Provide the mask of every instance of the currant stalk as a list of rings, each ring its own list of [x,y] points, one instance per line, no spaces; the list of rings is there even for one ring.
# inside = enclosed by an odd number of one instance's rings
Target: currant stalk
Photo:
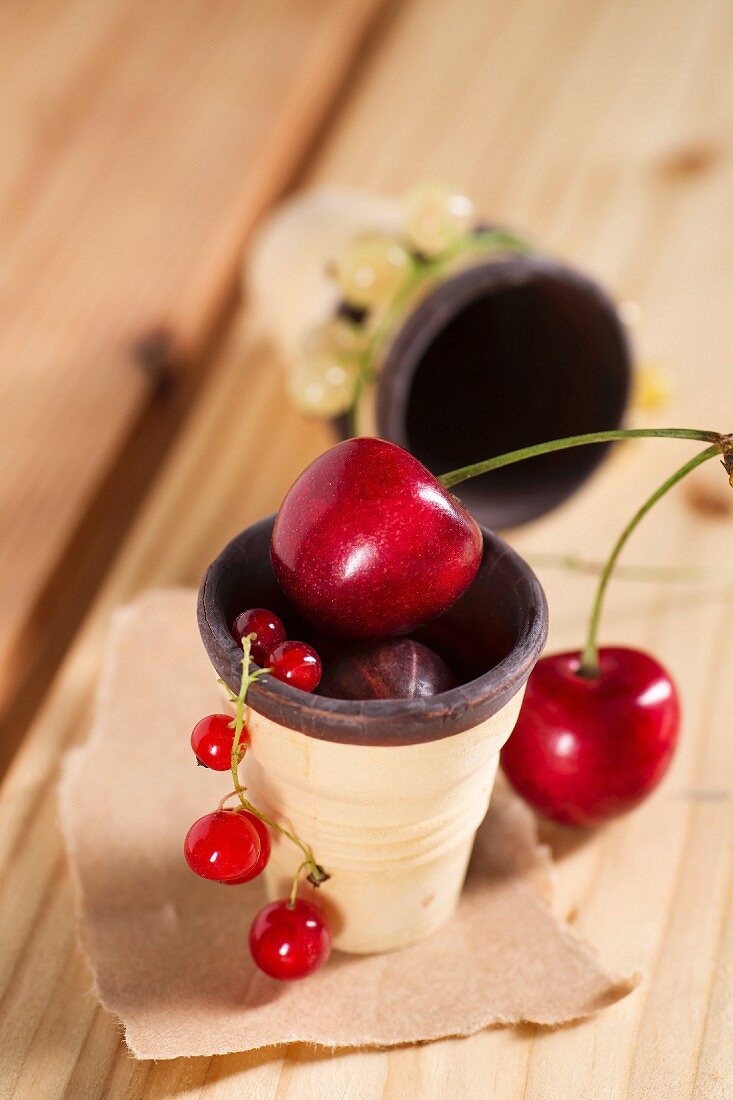
[[[644,517],[664,495],[688,474],[712,457],[719,454],[733,488],[733,435],[695,429],[662,428],[658,429],[618,429],[572,436],[526,447],[452,471],[437,478],[445,488],[451,488],[466,480],[529,458],[575,447],[632,438],[653,437],[704,441],[711,445],[686,463],[659,486],[637,511],[619,535],[603,568],[594,598],[587,637],[578,674],[586,678],[594,678],[599,676],[597,639],[605,594],[619,556],[630,536]]]
[[[250,659],[252,644],[257,638],[257,634],[251,633],[242,637],[242,674],[239,691],[236,695],[228,688],[230,700],[235,706],[234,733],[231,757],[231,773],[235,789],[221,801],[220,806],[236,793],[243,808],[270,827],[286,837],[301,850],[305,858],[295,874],[291,895],[290,908],[294,905],[298,881],[301,871],[308,867],[308,881],[317,888],[330,877],[326,871],[316,861],[310,847],[300,840],[298,836],[255,807],[245,796],[247,788],[243,786],[239,778],[238,769],[240,760],[239,747],[244,727],[244,714],[247,691],[250,685],[262,676],[271,673],[271,668],[256,668],[250,671]]]

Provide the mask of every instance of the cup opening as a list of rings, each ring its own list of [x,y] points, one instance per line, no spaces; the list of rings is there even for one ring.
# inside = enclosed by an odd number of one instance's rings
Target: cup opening
[[[344,701],[303,693],[268,676],[251,685],[247,702],[262,715],[283,725],[321,739],[373,745],[402,744],[434,740],[468,729],[499,711],[522,686],[543,649],[547,631],[547,609],[541,586],[527,564],[499,537],[485,530],[483,562],[471,587],[449,611],[414,636],[442,654],[464,682],[440,695],[409,700]],[[236,691],[241,677],[241,650],[229,631],[236,614],[249,607],[265,606],[282,616],[290,636],[313,641],[325,662],[328,658],[327,639],[318,639],[286,601],[275,580],[268,552],[274,516],[248,527],[227,546],[208,569],[200,590],[198,616],[202,639],[216,672]]]
[[[501,453],[554,438],[619,426],[628,396],[631,363],[625,336],[614,307],[593,283],[556,263],[523,257],[473,267],[440,284],[409,317],[386,357],[377,402],[379,433],[406,447],[437,474]],[[531,520],[561,503],[586,479],[601,460],[607,447],[595,446],[544,456],[478,478],[459,487],[456,493],[481,521],[497,527],[508,527]]]

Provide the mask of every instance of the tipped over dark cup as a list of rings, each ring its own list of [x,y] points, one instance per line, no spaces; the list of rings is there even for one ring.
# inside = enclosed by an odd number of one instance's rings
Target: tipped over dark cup
[[[629,399],[632,360],[624,328],[609,297],[588,277],[557,261],[533,255],[488,259],[444,279],[404,319],[387,351],[378,379],[374,415],[377,434],[408,449],[436,475],[518,448],[564,436],[619,428]],[[481,522],[502,530],[533,520],[561,504],[578,489],[602,461],[608,445],[595,446],[543,456],[487,474],[460,486],[455,493]]]

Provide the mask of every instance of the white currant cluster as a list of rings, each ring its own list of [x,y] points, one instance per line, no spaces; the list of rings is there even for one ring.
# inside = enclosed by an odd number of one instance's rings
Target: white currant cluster
[[[300,411],[312,417],[333,418],[348,412],[356,402],[361,382],[374,367],[375,342],[379,342],[385,321],[406,292],[428,275],[434,275],[438,263],[455,255],[469,237],[474,221],[474,207],[469,199],[440,184],[431,183],[417,186],[403,199],[403,239],[371,233],[360,236],[334,262],[331,269],[348,309],[340,316],[326,322],[310,333],[299,358],[290,369],[288,387],[291,398]]]

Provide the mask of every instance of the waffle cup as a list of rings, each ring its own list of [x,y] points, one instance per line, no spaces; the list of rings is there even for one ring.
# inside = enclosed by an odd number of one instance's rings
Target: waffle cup
[[[358,954],[388,951],[415,943],[442,925],[452,915],[460,893],[475,834],[488,808],[501,750],[516,721],[525,683],[547,640],[547,608],[541,586],[527,564],[499,537],[484,529],[484,553],[479,573],[469,590],[444,616],[415,635],[448,658],[464,682],[439,696],[409,700],[342,701],[306,694],[264,675],[248,690],[246,723],[250,741],[242,771],[251,801],[306,842],[331,878],[317,890],[302,883],[299,896],[310,897],[327,912],[338,949]],[[242,607],[265,606],[284,616],[292,636],[307,637],[306,628],[283,603],[269,560],[272,517],[244,530],[222,552],[207,570],[198,600],[201,635],[216,672],[233,692],[239,691],[242,652],[230,633],[231,622]],[[271,899],[287,896],[303,853],[277,833],[264,879]]]

